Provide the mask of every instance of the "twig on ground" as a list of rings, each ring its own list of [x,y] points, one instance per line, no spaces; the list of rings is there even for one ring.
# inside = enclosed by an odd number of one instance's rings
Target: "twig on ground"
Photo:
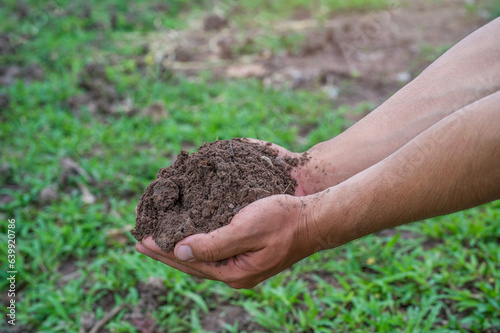
[[[95,324],[89,332],[90,333],[98,333],[101,328],[102,328],[115,316],[127,305],[123,303],[113,309],[106,315],[101,319],[95,323]]]

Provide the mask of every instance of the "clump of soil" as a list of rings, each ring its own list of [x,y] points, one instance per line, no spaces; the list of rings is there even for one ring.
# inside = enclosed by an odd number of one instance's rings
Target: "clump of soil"
[[[293,195],[297,183],[290,175],[291,164],[299,163],[297,158],[281,159],[270,144],[262,145],[243,139],[234,139],[202,144],[196,153],[189,155],[186,151],[182,151],[173,165],[159,171],[155,180],[148,185],[138,204],[136,223],[135,229],[130,232],[139,241],[151,235],[163,252],[170,252],[178,241],[190,235],[198,233],[207,233],[228,224],[236,213],[249,204],[264,197],[279,194]]]

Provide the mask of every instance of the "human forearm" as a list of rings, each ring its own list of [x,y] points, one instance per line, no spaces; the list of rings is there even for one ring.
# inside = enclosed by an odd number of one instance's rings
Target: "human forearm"
[[[138,251],[177,269],[195,276],[223,281],[233,288],[250,288],[269,277],[275,275],[301,259],[319,250],[334,247],[379,230],[424,218],[467,208],[500,197],[500,91],[454,113],[423,132],[387,158],[341,183],[316,194],[305,196],[275,195],[256,201],[239,211],[228,225],[207,234],[194,234],[177,243],[174,253],[163,253],[150,237],[135,245]]]
[[[249,288],[285,269],[299,260],[319,250],[336,246],[385,228],[470,207],[500,197],[500,93],[493,93],[500,89],[500,46],[496,36],[500,35],[499,19],[466,39],[452,49],[412,82],[376,110],[338,137],[314,147],[309,151],[310,161],[291,170],[292,175],[297,181],[295,196],[275,195],[254,202],[238,212],[229,224],[208,234],[194,234],[177,243],[174,253],[164,253],[150,237],[137,244],[138,251],[188,274],[222,281],[234,288]],[[282,156],[301,157],[275,145]],[[463,107],[489,94],[493,94],[465,108]]]
[[[423,132],[389,157],[340,184],[311,197],[311,212],[310,223],[314,223],[319,239],[328,239],[328,244],[322,247],[333,247],[363,236],[383,229],[426,218],[445,214],[464,209],[500,198],[500,92],[497,92],[452,114]],[[313,246],[317,246],[312,239]]]
[[[420,133],[450,114],[475,101],[500,89],[500,42],[497,37],[500,33],[500,19],[497,19],[469,36],[452,48],[415,79],[374,111],[339,136],[315,146],[309,150],[311,161],[308,169],[303,172],[304,183],[310,184],[305,193],[312,194],[341,182],[387,157]]]

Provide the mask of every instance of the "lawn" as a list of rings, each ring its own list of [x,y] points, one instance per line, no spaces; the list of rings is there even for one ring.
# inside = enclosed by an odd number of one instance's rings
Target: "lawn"
[[[500,332],[500,201],[447,216],[431,219],[372,235],[335,249],[315,254],[251,290],[234,290],[221,283],[196,279],[134,252],[135,241],[128,231],[135,225],[134,209],[142,192],[160,168],[169,165],[182,148],[193,152],[201,143],[234,137],[252,137],[277,143],[293,151],[303,151],[340,133],[377,104],[377,99],[332,99],[332,95],[349,94],[363,78],[354,72],[333,93],[318,81],[302,87],[275,83],[275,77],[229,77],[204,67],[199,70],[178,70],[155,60],[150,41],[168,31],[192,28],[209,12],[226,13],[237,40],[244,40],[243,29],[266,31],[277,23],[307,11],[309,17],[325,22],[334,15],[363,14],[372,10],[385,10],[395,1],[375,0],[341,1],[319,0],[312,5],[303,0],[284,2],[254,1],[243,5],[231,0],[217,2],[176,0],[163,3],[159,2],[106,0],[89,3],[84,1],[0,1],[0,201],[2,321],[0,332],[91,332],[102,318],[112,313],[101,332],[333,332],[424,332]],[[243,57],[267,52],[299,56],[308,39],[302,30],[286,36],[256,34],[254,42],[233,47],[232,54]],[[8,325],[8,220],[15,219],[16,326]],[[476,5],[455,1],[471,17],[500,15],[500,7],[494,2],[478,1]],[[448,48],[449,44],[437,46],[423,45],[409,75],[417,75],[424,65]]]

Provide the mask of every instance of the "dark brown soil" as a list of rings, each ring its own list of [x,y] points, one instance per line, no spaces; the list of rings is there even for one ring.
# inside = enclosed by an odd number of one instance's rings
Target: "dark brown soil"
[[[148,185],[139,202],[135,229],[130,232],[139,241],[151,235],[158,246],[165,252],[171,251],[179,240],[196,233],[207,233],[228,224],[236,213],[249,204],[259,199],[276,194],[286,194],[293,195],[296,183],[290,175],[288,170],[291,165],[299,163],[298,158],[280,158],[277,151],[268,145],[257,144],[244,139],[234,139],[202,144],[196,153],[189,155],[186,151],[182,151],[173,165],[159,171],[156,179]]]

